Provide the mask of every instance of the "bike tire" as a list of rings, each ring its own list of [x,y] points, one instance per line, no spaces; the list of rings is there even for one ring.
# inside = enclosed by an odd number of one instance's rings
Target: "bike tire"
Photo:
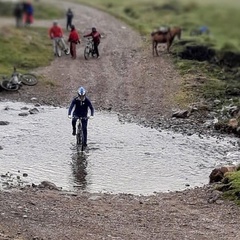
[[[17,91],[20,87],[20,85],[16,84],[12,84],[8,81],[10,80],[2,80],[0,84],[2,88],[8,91]]]
[[[89,47],[87,47],[89,46],[85,47],[84,52],[84,56],[85,60],[88,60],[90,56],[90,52],[91,52]]]
[[[30,86],[36,85],[38,83],[38,79],[37,78],[34,74],[27,73],[22,75],[21,74],[20,81],[24,84]]]
[[[79,121],[78,124],[77,132],[76,137],[76,141],[77,149],[83,151],[83,134],[81,120],[77,120]]]
[[[80,132],[79,132],[76,134],[77,148],[81,150],[82,152],[84,150],[83,141],[83,135],[81,130]]]
[[[70,49],[68,48],[64,51],[65,55],[69,55],[70,53]]]

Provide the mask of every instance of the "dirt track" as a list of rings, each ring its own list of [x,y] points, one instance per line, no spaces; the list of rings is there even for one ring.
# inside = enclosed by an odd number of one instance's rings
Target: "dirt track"
[[[44,190],[31,190],[7,192],[0,192],[0,239],[69,239],[73,240],[86,239],[134,239],[138,240],[155,239],[194,239],[198,240],[211,239],[236,239],[240,239],[239,225],[240,217],[240,212],[238,207],[231,203],[218,200],[212,203],[207,202],[214,196],[211,189],[207,187],[177,193],[159,194],[155,196],[144,197],[128,195],[114,195],[81,193],[75,196],[75,194]],[[100,47],[101,58],[85,61],[83,57],[83,42],[78,48],[78,56],[76,61],[67,56],[57,59],[48,67],[36,70],[37,74],[42,74],[45,78],[51,80],[53,87],[49,87],[41,81],[36,87],[23,87],[20,93],[13,93],[1,92],[1,99],[19,100],[29,102],[33,96],[41,103],[52,104],[67,106],[76,92],[79,86],[84,85],[96,109],[108,109],[125,114],[129,114],[155,121],[164,114],[170,115],[175,106],[171,100],[177,93],[181,83],[181,78],[174,69],[170,56],[164,52],[159,58],[153,57],[149,46],[145,45],[140,36],[129,27],[104,13],[85,7],[68,3],[63,5],[66,10],[70,6],[75,12],[74,23],[82,35],[94,25],[102,33],[103,37]],[[61,20],[60,24],[65,27],[65,20]]]

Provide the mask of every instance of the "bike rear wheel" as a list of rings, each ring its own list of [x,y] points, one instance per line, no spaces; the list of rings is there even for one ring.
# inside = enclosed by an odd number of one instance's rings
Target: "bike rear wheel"
[[[13,84],[8,80],[2,80],[0,84],[2,88],[8,91],[17,91],[20,87],[20,85],[18,84]]]
[[[70,49],[68,48],[65,50],[64,51],[65,55],[69,55],[70,53]]]
[[[37,77],[33,74],[28,73],[26,74],[21,75],[20,79],[23,84],[31,86],[36,85],[38,81]]]
[[[76,137],[76,141],[78,150],[84,151],[82,150],[84,150],[83,141],[83,136],[82,125],[83,124],[79,123],[77,132]],[[81,121],[80,119],[79,121]]]
[[[89,47],[87,45],[84,50],[84,56],[86,60],[88,60],[90,56],[91,51]]]

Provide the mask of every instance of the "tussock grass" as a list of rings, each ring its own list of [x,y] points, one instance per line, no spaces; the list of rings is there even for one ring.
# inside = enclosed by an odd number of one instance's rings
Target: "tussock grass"
[[[44,66],[48,65],[53,58],[52,53],[52,46],[47,34],[47,30],[44,28],[34,28],[36,27],[18,29],[9,27],[0,28],[0,56],[1,74],[8,74],[12,72],[13,66],[16,66],[18,70],[29,70],[40,66]]]
[[[236,171],[238,172],[229,173],[226,175],[229,180],[231,185],[230,190],[224,192],[224,197],[231,200],[235,201],[239,206],[240,204],[240,171]]]

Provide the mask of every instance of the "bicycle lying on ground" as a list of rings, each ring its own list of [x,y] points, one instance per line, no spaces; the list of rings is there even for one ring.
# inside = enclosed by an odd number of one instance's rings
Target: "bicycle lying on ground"
[[[1,81],[0,82],[0,86],[4,89],[10,91],[17,91],[22,85],[23,84],[30,86],[36,85],[38,81],[37,77],[33,74],[29,73],[22,74],[18,72],[17,71],[15,66],[12,74],[10,77],[4,76],[3,76]]]
[[[63,51],[67,56],[68,54],[69,56],[70,52],[69,48],[67,48],[65,49],[63,42],[64,40],[61,38],[54,38],[55,44],[55,54],[59,57],[61,57]]]
[[[85,47],[84,52],[84,56],[87,61],[91,55],[92,58],[93,57],[97,57],[96,53],[94,49],[94,44],[92,38],[87,38],[86,46]]]

